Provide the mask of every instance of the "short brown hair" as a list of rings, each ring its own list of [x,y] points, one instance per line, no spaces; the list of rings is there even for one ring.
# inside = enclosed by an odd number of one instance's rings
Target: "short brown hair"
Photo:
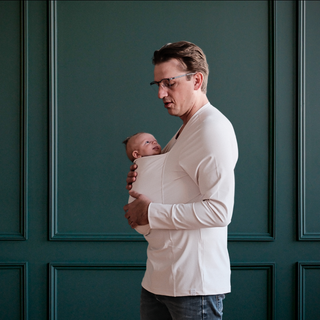
[[[191,73],[196,72],[200,72],[203,74],[204,78],[201,89],[205,94],[207,91],[207,87],[209,72],[209,67],[204,53],[201,48],[194,44],[190,42],[186,41],[181,41],[173,43],[169,43],[165,45],[158,50],[155,51],[153,55],[152,62],[155,65],[174,59],[178,59],[185,70]]]
[[[133,146],[129,144],[129,140],[134,137],[143,133],[145,132],[139,132],[137,133],[136,133],[126,138],[122,143],[126,144],[125,145],[126,151],[126,153],[129,159],[133,162],[134,160],[134,158],[132,154],[133,150]]]

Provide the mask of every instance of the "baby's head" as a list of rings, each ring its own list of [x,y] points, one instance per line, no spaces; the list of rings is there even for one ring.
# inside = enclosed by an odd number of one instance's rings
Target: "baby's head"
[[[157,141],[154,137],[154,136],[148,133],[141,132],[133,135],[124,140],[123,142],[126,146],[126,152],[128,157],[132,162],[136,159],[144,156],[157,155],[161,153],[161,147],[157,142]]]

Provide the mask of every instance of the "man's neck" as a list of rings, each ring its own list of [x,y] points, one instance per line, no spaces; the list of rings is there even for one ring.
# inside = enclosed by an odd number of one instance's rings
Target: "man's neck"
[[[208,103],[209,101],[206,95],[204,93],[202,97],[202,98],[197,101],[197,102],[188,114],[183,116],[184,117],[179,117],[182,119],[183,123],[183,124],[180,129],[176,136],[176,138],[177,140],[179,136],[183,130],[187,123],[192,117],[195,113]]]
[[[183,126],[181,128],[179,134],[190,119],[191,119],[193,115],[205,105],[209,102],[209,101],[206,95],[204,94],[202,94],[196,102],[188,114],[186,114],[180,117],[183,122]]]

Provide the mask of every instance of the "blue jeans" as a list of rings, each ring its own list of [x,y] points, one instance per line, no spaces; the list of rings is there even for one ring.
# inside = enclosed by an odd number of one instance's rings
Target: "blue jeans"
[[[186,319],[199,320],[221,320],[223,312],[223,300],[226,296],[224,294],[203,296],[193,296],[173,297],[153,294],[143,288],[141,292],[140,313],[140,320],[182,320]]]

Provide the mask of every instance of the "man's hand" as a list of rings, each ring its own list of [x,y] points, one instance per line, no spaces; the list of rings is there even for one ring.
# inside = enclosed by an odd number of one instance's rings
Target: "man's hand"
[[[135,170],[136,170],[138,166],[135,164],[134,164],[130,166],[130,170],[127,176],[126,182],[127,182],[126,188],[127,190],[131,190],[132,186],[132,183],[135,181],[138,174]]]
[[[130,191],[129,193],[132,197],[136,199],[132,202],[124,206],[124,211],[126,212],[125,217],[128,221],[129,225],[133,228],[135,228],[139,225],[145,225],[149,223],[148,218],[148,208],[150,203],[151,203],[150,199],[145,196],[134,191]]]

